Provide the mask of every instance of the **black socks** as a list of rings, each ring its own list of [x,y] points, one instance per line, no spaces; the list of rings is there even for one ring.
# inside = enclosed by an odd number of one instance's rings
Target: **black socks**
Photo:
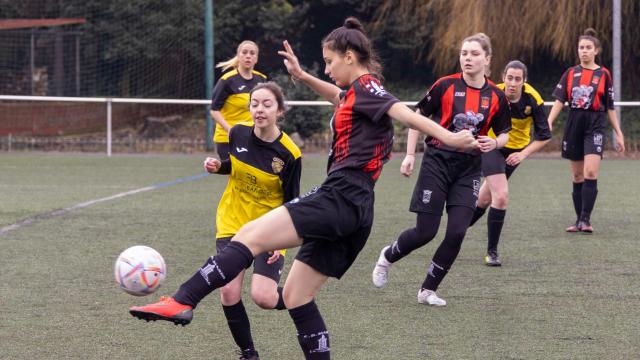
[[[488,230],[488,251],[497,251],[498,242],[499,242],[502,229],[506,212],[506,208],[505,210],[498,209],[491,207],[488,214],[487,224]]]
[[[286,307],[284,303],[283,293],[283,289],[282,287],[278,287],[277,290],[279,297],[278,296],[278,301],[275,307],[273,308],[276,310],[282,310],[286,309]]]
[[[189,305],[195,308],[201,300],[214,290],[225,285],[235,278],[241,271],[249,267],[253,260],[253,256],[250,250],[240,242],[232,241],[215,256],[210,257],[200,269],[192,277],[182,284],[174,296],[175,300],[182,304]]]
[[[586,221],[588,224],[590,221],[590,216],[595,204],[597,196],[598,191],[597,186],[597,179],[585,179],[584,184],[582,187],[582,206],[579,218],[580,221]]]
[[[474,213],[470,224],[469,227],[473,226],[485,213],[487,209],[488,208],[483,208],[476,206],[475,211]]]
[[[298,340],[306,360],[323,360],[330,359],[330,355],[329,334],[321,315],[314,301],[312,301],[306,304],[289,310],[290,315],[294,322],[298,333]]]
[[[229,326],[230,330],[235,342],[241,350],[255,350],[251,334],[249,319],[242,301],[230,306],[223,306],[223,310]]]
[[[572,195],[573,203],[577,221],[579,221],[582,212],[583,196],[582,197],[583,182],[577,183],[573,182],[573,190]]]

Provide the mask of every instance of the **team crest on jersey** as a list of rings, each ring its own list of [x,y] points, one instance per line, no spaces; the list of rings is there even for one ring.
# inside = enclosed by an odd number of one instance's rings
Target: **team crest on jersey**
[[[281,159],[277,157],[274,157],[271,164],[273,172],[276,174],[279,174],[282,170],[284,167],[284,161]]]
[[[486,109],[490,108],[489,107],[489,97],[482,97],[481,100],[481,108]]]
[[[588,109],[591,105],[591,95],[594,90],[591,86],[580,85],[573,88],[572,91],[572,107],[577,108],[584,109]]]
[[[484,119],[484,115],[481,113],[476,113],[472,111],[468,111],[465,113],[460,113],[455,115],[453,119],[454,132],[458,132],[465,129],[470,130],[474,136],[478,134],[479,131],[478,126]]]
[[[524,110],[524,114],[528,116],[529,115],[531,115],[532,111],[532,110],[531,106],[527,105]]]
[[[599,76],[593,76],[592,80],[592,84],[598,84],[598,82],[600,78]]]

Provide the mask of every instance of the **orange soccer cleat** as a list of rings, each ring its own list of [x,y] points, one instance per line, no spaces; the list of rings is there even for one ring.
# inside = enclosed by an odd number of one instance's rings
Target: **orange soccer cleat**
[[[162,296],[159,302],[139,307],[132,307],[128,310],[132,316],[148,321],[163,320],[172,322],[176,325],[181,324],[183,327],[191,322],[193,315],[191,306],[182,304],[176,301],[173,297]]]

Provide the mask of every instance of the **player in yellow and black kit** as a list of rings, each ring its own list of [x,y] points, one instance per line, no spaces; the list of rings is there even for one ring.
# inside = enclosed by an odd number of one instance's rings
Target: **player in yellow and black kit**
[[[509,140],[504,147],[482,154],[482,174],[485,179],[481,187],[475,212],[471,224],[472,225],[485,213],[490,204],[487,222],[488,232],[488,243],[487,254],[484,259],[486,266],[502,266],[497,249],[505,217],[508,200],[508,185],[507,181],[521,162],[530,155],[544,147],[550,141],[551,137],[544,109],[543,100],[537,91],[527,83],[527,67],[521,61],[515,60],[508,63],[503,72],[503,83],[497,85],[499,89],[503,90],[510,103],[511,121],[512,128],[509,134]],[[488,135],[495,139],[495,134],[491,130]],[[531,132],[532,128],[534,141],[531,143]]]
[[[229,136],[230,158],[222,161],[212,158],[206,158],[204,166],[209,173],[230,174],[228,183],[217,208],[216,219],[216,247],[219,252],[229,244],[230,240],[242,226],[299,195],[299,185],[301,173],[301,153],[299,149],[287,135],[279,130],[276,124],[277,118],[284,113],[284,98],[280,89],[275,83],[269,82],[257,85],[251,93],[250,109],[255,125],[239,124],[232,127]],[[278,284],[284,263],[285,250],[259,254],[255,259],[252,281],[251,296],[257,305],[266,309],[285,309],[281,288]],[[252,339],[249,320],[241,299],[242,286],[244,275],[243,270],[236,278],[221,289],[221,302],[232,334],[236,343],[240,348],[241,359],[258,359]]]
[[[222,67],[223,71],[232,70],[224,73],[214,88],[211,107],[211,116],[216,122],[216,127],[213,139],[218,155],[222,160],[229,158],[229,138],[228,134],[231,127],[239,123],[244,122],[253,123],[249,111],[249,92],[259,83],[267,81],[267,76],[253,69],[258,61],[258,47],[253,41],[242,41],[238,47],[236,56],[227,61],[219,63],[216,67]]]

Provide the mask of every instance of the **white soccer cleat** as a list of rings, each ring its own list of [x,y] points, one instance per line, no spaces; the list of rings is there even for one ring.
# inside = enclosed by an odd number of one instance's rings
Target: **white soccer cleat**
[[[392,263],[387,260],[384,254],[385,252],[390,246],[387,246],[382,249],[380,253],[379,258],[373,270],[372,277],[373,284],[378,288],[382,288],[386,285],[388,278],[389,270],[392,264]]]
[[[425,289],[421,289],[417,295],[418,303],[433,306],[446,306],[446,301],[443,299],[437,296],[436,292],[431,290]]]

